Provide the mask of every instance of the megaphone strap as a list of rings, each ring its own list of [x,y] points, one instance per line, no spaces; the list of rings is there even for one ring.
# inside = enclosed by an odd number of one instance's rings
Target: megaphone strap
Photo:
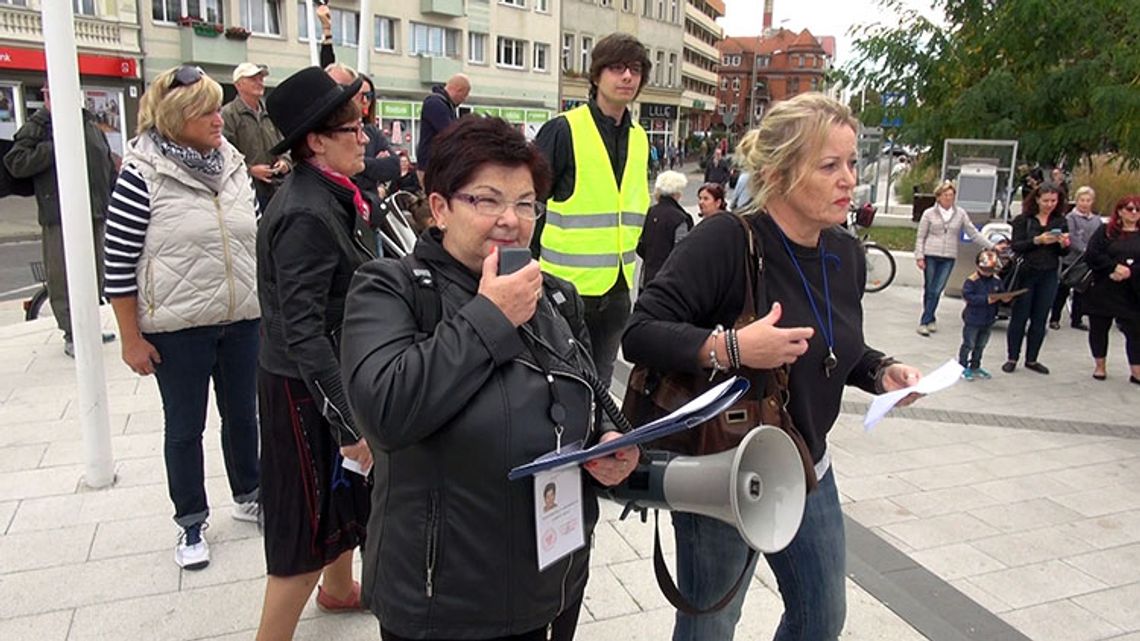
[[[661,547],[659,529],[659,510],[654,510],[654,557],[653,561],[655,576],[659,587],[665,597],[677,610],[692,616],[707,614],[719,611],[725,607],[732,601],[739,590],[746,582],[757,553],[755,549],[750,548],[741,573],[729,591],[717,602],[705,609],[698,608],[693,605],[681,594],[666,565]]]

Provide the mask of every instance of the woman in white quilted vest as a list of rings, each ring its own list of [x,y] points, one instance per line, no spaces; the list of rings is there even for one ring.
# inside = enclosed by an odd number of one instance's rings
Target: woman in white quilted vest
[[[257,215],[254,193],[241,154],[222,137],[221,86],[197,67],[185,65],[160,73],[140,100],[138,134],[130,140],[108,212],[105,245],[106,295],[110,298],[122,338],[122,359],[138,375],[155,374],[164,406],[164,454],[169,494],[175,508],[174,520],[181,529],[174,560],[182,569],[198,570],[209,564],[209,550],[203,534],[209,513],[204,477],[203,438],[211,379],[221,419],[221,447],[234,506],[233,518],[256,523],[260,517],[256,391],[259,305],[257,296],[255,251]]]

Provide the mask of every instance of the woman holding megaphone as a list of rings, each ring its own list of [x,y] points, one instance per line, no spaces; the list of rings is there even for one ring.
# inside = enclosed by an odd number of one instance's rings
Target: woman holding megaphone
[[[808,495],[801,527],[787,549],[764,555],[778,581],[785,608],[775,640],[829,641],[838,638],[845,620],[845,545],[842,515],[826,438],[838,415],[845,386],[852,385],[876,394],[914,385],[922,375],[917,369],[896,362],[864,344],[862,299],[865,265],[859,242],[838,228],[845,220],[855,183],[857,123],[846,106],[819,93],[808,93],[774,106],[750,137],[751,149],[742,155],[754,198],[742,221],[735,215],[710,217],[677,246],[658,275],[639,296],[622,342],[626,359],[657,371],[712,374],[737,371],[755,381],[786,367],[786,414],[810,456],[807,486],[819,485]],[[706,609],[728,593],[750,557],[748,547],[734,526],[706,516],[674,511],[679,591],[695,608]],[[697,617],[678,611],[673,641],[732,639],[746,592],[739,589],[724,609]],[[757,283],[752,295],[746,296],[746,282]],[[755,310],[745,309],[745,300],[754,300]]]

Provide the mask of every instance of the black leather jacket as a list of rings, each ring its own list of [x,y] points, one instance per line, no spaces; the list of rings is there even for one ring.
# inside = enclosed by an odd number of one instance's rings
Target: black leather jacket
[[[541,368],[522,335],[490,300],[477,294],[478,277],[444,251],[436,229],[422,235],[413,255],[429,268],[442,303],[440,323],[433,329],[419,327],[416,312],[420,285],[398,261],[371,261],[357,272],[348,298],[342,349],[343,374],[358,421],[374,453],[377,472],[363,566],[364,601],[391,632],[406,638],[487,638],[513,635],[545,626],[584,593],[590,539],[598,512],[593,483],[583,471],[586,547],[539,572],[534,529],[533,478],[508,481],[508,470],[556,448],[556,436],[550,415],[551,391]],[[593,395],[581,371],[590,367],[572,341],[588,341],[583,322],[574,330],[550,303],[560,297],[549,288],[529,326],[575,366],[536,350],[553,374],[555,389],[567,415],[563,443],[597,440]],[[582,303],[570,284],[557,280],[558,290],[580,308]]]
[[[334,437],[341,446],[355,443],[362,437],[353,420],[341,379],[337,356],[346,295],[354,271],[374,255],[375,237],[354,209],[352,191],[331,181],[307,162],[301,162],[286,178],[260,222],[257,236],[258,290],[262,318],[259,365],[269,372],[302,380],[322,406],[322,413],[334,429]]]

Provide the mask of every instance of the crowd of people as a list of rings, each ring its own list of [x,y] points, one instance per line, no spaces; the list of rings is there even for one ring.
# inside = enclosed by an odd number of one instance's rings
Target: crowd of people
[[[583,603],[599,495],[633,473],[641,454],[632,446],[575,467],[509,481],[507,471],[555,450],[617,439],[624,420],[605,408],[617,353],[655,372],[748,377],[756,394],[781,384],[786,425],[802,446],[807,499],[801,525],[787,548],[763,555],[777,579],[785,610],[774,637],[782,641],[837,640],[846,619],[844,522],[828,442],[847,386],[879,394],[914,385],[922,373],[866,344],[863,325],[864,257],[857,239],[841,231],[854,188],[858,123],[845,105],[811,92],[776,104],[736,150],[737,185],[722,149],[715,150],[697,194],[698,225],[682,205],[688,178],[681,171],[661,170],[650,191],[651,166],[665,162],[629,109],[651,76],[648,48],[630,34],[601,37],[591,52],[589,101],[546,122],[533,143],[503,119],[458,113],[473,87],[460,73],[425,97],[416,165],[376,125],[374,82],[333,58],[328,8],[322,6],[322,64],[292,73],[266,97],[267,66],[244,62],[232,71],[237,98],[223,106],[221,86],[196,66],[180,65],[158,75],[141,98],[138,127],[116,176],[96,128],[87,143],[95,220],[107,219],[102,266],[127,365],[139,375],[155,375],[163,402],[165,473],[179,535],[174,561],[188,571],[210,565],[202,442],[211,383],[221,421],[222,448],[235,518],[262,526],[267,576],[258,640],[290,639],[310,597],[325,612],[373,611],[383,639],[572,640]],[[1033,187],[1007,247],[1021,260],[1016,298],[996,276],[1002,249],[977,233],[946,182],[920,224],[916,260],[926,276],[920,335],[937,331],[936,313],[963,231],[984,248],[966,285],[961,361],[970,377],[989,378],[980,361],[1002,295],[1013,299],[1004,372],[1015,371],[1025,342],[1025,369],[1048,374],[1039,357],[1051,310],[1057,323],[1061,261],[1085,261],[1094,275],[1071,312],[1074,327],[1087,316],[1095,379],[1105,380],[1108,334],[1115,323],[1124,332],[1132,382],[1140,384],[1140,288],[1131,271],[1140,254],[1140,195],[1121,199],[1101,227],[1092,190],[1077,190],[1077,208],[1064,213],[1064,192],[1046,180]],[[710,517],[673,512],[680,595],[707,614],[676,613],[673,640],[732,639],[748,591],[730,591],[738,576],[750,574],[758,558],[734,527]],[[25,127],[5,162],[14,175],[49,175],[50,137]],[[390,207],[409,210],[419,237],[408,250],[394,253]],[[544,546],[555,522],[569,544]],[[40,206],[45,227],[59,224],[48,204]],[[363,550],[361,580],[353,579],[355,550]],[[51,107],[28,123],[44,129]],[[640,282],[634,282],[636,257],[644,259]]]

